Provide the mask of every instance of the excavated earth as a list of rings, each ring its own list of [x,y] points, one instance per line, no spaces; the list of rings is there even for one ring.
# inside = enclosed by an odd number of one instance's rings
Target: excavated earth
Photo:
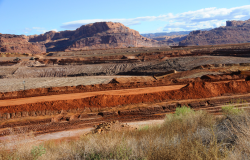
[[[146,120],[163,119],[167,113],[173,113],[177,107],[185,105],[195,109],[203,109],[215,114],[220,113],[222,105],[229,103],[238,99],[244,100],[244,104],[248,104],[250,100],[250,81],[245,81],[246,75],[240,73],[250,69],[250,63],[245,50],[249,50],[249,43],[244,45],[220,46],[207,46],[202,48],[196,47],[179,48],[166,51],[153,51],[149,53],[120,54],[113,56],[82,57],[74,58],[65,56],[58,58],[54,54],[60,55],[60,53],[54,53],[49,56],[43,55],[43,58],[32,60],[23,60],[13,65],[10,62],[2,63],[10,66],[2,66],[0,73],[0,81],[3,86],[0,93],[0,136],[4,136],[25,131],[32,131],[36,134],[41,134],[67,130],[91,127],[98,124],[111,121],[129,122]],[[17,87],[7,85],[7,83],[18,80],[21,85],[25,79],[33,77],[33,83],[39,83],[39,78],[56,77],[57,87],[53,86],[43,87],[39,88],[35,86],[24,90]],[[81,76],[92,75],[110,75],[114,76],[97,82],[98,77],[88,77],[89,83],[80,83],[73,85],[68,82],[82,78]],[[225,54],[230,48],[235,51],[230,53],[231,57]],[[32,82],[27,80],[26,86]],[[123,74],[127,76],[117,76]],[[60,81],[65,78],[64,82]],[[245,107],[241,103],[241,107]],[[64,84],[71,84],[67,86]]]
[[[137,89],[148,87],[168,86],[175,85],[180,85],[187,84],[193,82],[200,82],[204,81],[213,82],[227,80],[234,80],[245,79],[247,75],[243,75],[238,72],[233,72],[229,74],[207,75],[202,76],[197,78],[180,79],[181,76],[184,76],[196,74],[197,71],[189,73],[183,72],[172,74],[168,74],[162,77],[125,77],[117,77],[110,80],[109,79],[109,83],[104,84],[86,85],[70,86],[58,87],[42,88],[38,88],[18,91],[8,92],[0,92],[0,99],[9,99],[20,98],[40,96],[53,95],[58,95],[63,94],[92,92],[112,90],[130,89],[135,88],[139,88]],[[205,71],[205,73],[215,73],[211,72]]]
[[[141,75],[148,76],[172,70],[183,71],[187,71],[205,65],[230,65],[237,64],[242,66],[246,63],[250,63],[248,56],[250,49],[250,43],[244,44],[226,45],[204,46],[192,46],[180,48],[133,48],[122,49],[104,50],[65,52],[48,53],[47,55],[38,55],[32,60],[27,60],[30,58],[24,57],[20,57],[21,61],[15,61],[9,57],[0,57],[0,79],[5,78],[29,78],[52,77],[68,77],[91,76],[95,76],[134,75],[136,76]]]

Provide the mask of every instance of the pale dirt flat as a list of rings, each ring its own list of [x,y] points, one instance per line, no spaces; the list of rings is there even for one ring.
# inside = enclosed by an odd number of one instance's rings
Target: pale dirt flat
[[[8,149],[12,149],[21,145],[30,145],[34,146],[46,141],[53,140],[64,139],[71,138],[80,137],[80,136],[90,132],[95,128],[92,127],[88,127],[83,129],[78,129],[63,131],[51,133],[42,134],[37,136],[27,135],[29,134],[19,135],[12,135],[8,136],[0,137],[0,148]],[[138,129],[142,128],[144,126],[151,126],[163,124],[164,120],[148,120],[146,121],[139,121],[124,123],[132,127],[134,127]]]
[[[153,126],[161,124],[164,122],[164,119],[160,120],[154,120],[140,121],[131,122],[125,123],[128,125],[132,127],[134,127],[138,129],[139,129],[144,126]]]
[[[84,134],[89,132],[93,129],[94,129],[93,127],[89,127],[87,128],[81,129],[77,129],[65,131],[56,132],[52,133],[50,133],[39,135],[35,137],[34,138],[35,141],[43,141],[55,139],[58,139],[70,137],[78,137]],[[163,120],[153,120],[139,121],[123,123],[121,124],[126,124],[132,127],[139,128],[145,126],[152,126],[156,125],[161,124],[164,122],[164,118]]]
[[[113,90],[103,91],[91,92],[79,93],[65,94],[57,95],[43,96],[33,97],[23,98],[4,100],[0,100],[0,107],[3,106],[19,105],[24,104],[35,103],[48,101],[67,100],[79,99],[89,97],[100,95],[133,95],[138,94],[151,93],[165,91],[177,90],[187,85],[174,85],[172,86],[165,86],[153,87],[137,88],[131,89]]]
[[[0,92],[8,92],[15,91],[24,90],[24,86],[26,90],[29,89],[41,88],[58,87],[68,86],[87,85],[99,84],[103,83],[104,84],[109,82],[114,77],[110,76],[84,76],[80,77],[50,77],[30,78],[21,78],[17,79],[17,78],[4,79],[0,79]],[[25,82],[25,83],[22,82],[26,81]]]
[[[19,146],[24,145],[28,145],[35,146],[43,142],[51,140],[64,139],[74,137],[79,137],[84,134],[89,132],[93,129],[95,128],[91,127],[87,127],[89,128],[71,130],[65,131],[56,132],[52,133],[42,134],[37,136],[29,135],[30,134],[12,135],[8,136],[0,137],[0,148],[8,149],[12,149]]]
[[[78,77],[50,77],[30,78],[16,78],[0,79],[0,92],[8,92],[24,90],[24,86],[25,86],[25,90],[39,88],[59,87],[68,86],[88,85],[101,84],[106,84],[110,82],[113,78],[121,78],[126,77],[124,78],[129,78],[138,77],[136,76],[80,76]],[[139,76],[142,77],[149,77],[147,76]],[[25,83],[22,82],[26,81],[25,82]]]

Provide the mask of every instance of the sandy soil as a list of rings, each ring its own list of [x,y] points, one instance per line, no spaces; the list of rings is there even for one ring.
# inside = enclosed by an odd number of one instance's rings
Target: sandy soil
[[[71,138],[75,138],[80,137],[80,136],[89,132],[94,129],[93,127],[89,127],[87,128],[81,129],[77,129],[65,131],[56,132],[52,133],[43,134],[35,136],[29,135],[12,135],[1,137],[0,138],[0,148],[3,147],[6,149],[10,149],[21,144],[28,144],[37,145],[40,143],[50,140],[66,139]],[[132,127],[139,128],[145,126],[145,125],[150,126],[161,124],[165,121],[163,120],[148,120],[144,121],[138,121],[125,123],[128,125]]]
[[[185,86],[186,85],[175,85],[171,86],[167,86],[153,87],[140,88],[130,89],[116,90],[104,91],[92,92],[78,93],[68,94],[56,95],[44,96],[36,97],[24,98],[5,100],[0,100],[0,106],[5,106],[18,105],[30,103],[35,103],[48,101],[67,100],[71,100],[78,99],[95,96],[100,95],[130,95],[147,93],[151,93],[165,91],[177,90]]]
[[[134,127],[139,128],[146,125],[151,126],[157,125],[158,124],[162,124],[164,122],[164,118],[163,120],[151,120],[143,121],[129,122],[125,124],[129,124],[127,125]]]

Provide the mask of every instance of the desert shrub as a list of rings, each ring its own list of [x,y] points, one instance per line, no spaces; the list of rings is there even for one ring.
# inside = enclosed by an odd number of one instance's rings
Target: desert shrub
[[[101,151],[97,152],[94,150],[89,153],[84,155],[85,156],[81,158],[92,159],[133,159],[132,153],[132,149],[128,147],[126,143],[122,142],[122,143],[115,146],[111,148],[107,151],[105,152]]]
[[[214,132],[213,128],[216,123],[215,117],[211,115],[204,111],[194,111],[187,107],[183,107],[176,111],[175,114],[168,115],[162,127],[164,131],[165,136],[170,138],[165,143],[155,144],[149,149],[147,156],[148,159],[216,159],[225,158],[227,155],[227,150],[224,146],[217,142],[216,136]],[[222,153],[221,150],[226,151]]]
[[[217,138],[222,139],[220,138],[224,136],[224,143],[231,144],[233,149],[229,156],[231,160],[232,159],[249,159],[250,155],[250,114],[249,112],[244,110],[244,113],[243,111],[238,114],[228,114],[224,120],[217,126],[222,133],[220,137]]]
[[[39,158],[37,157],[39,157],[46,153],[46,149],[41,145],[37,146],[33,146],[32,151],[31,149],[31,154],[35,160]]]
[[[175,113],[177,116],[190,114],[191,112],[191,114],[195,112],[190,108],[185,106],[181,106],[183,107],[177,107]]]
[[[228,106],[223,106],[222,108],[222,112],[227,115],[232,114],[239,114],[243,111],[241,109],[234,107],[236,106],[230,105]]]
[[[147,158],[152,160],[165,159],[170,159],[168,160],[176,159],[191,160],[206,159],[223,159],[227,157],[229,152],[228,153],[228,149],[224,147],[217,143],[216,138],[211,139],[211,141],[207,144],[205,146],[201,139],[188,139],[191,137],[186,137],[181,139],[179,143],[175,145],[156,146],[155,145],[153,149],[148,152]],[[222,149],[225,152],[221,152]]]
[[[200,127],[210,127],[215,124],[215,120],[214,116],[211,115],[206,112],[201,110],[197,111],[192,110],[192,109],[185,106],[184,107],[178,108],[176,110],[174,114],[170,114],[166,116],[166,119],[163,125],[168,128],[169,128],[169,133],[172,132],[176,133],[181,132],[186,133],[187,130],[194,130]],[[171,127],[174,126],[176,127]]]
[[[142,127],[137,128],[140,130],[148,130],[149,129],[149,125],[146,125]]]

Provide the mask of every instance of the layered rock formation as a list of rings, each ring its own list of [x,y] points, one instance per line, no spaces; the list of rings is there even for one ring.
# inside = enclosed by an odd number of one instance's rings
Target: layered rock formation
[[[31,36],[29,38],[29,42],[35,42],[44,43],[48,51],[60,51],[80,50],[103,49],[115,48],[138,47],[150,47],[167,46],[167,43],[160,42],[141,36],[138,32],[127,27],[120,23],[106,22],[98,22],[92,24],[84,25],[74,31],[67,31],[57,32],[51,31],[41,35]]]
[[[26,53],[30,54],[45,53],[46,51],[46,47],[41,43],[34,43],[28,42],[29,37],[22,35],[18,35],[4,34],[0,34],[0,53]]]
[[[207,45],[224,44],[228,44],[243,43],[250,42],[250,19],[246,21],[227,21],[226,26],[224,26],[210,30],[211,31],[203,31],[199,30],[191,32],[187,37],[187,38],[179,43],[180,46],[193,45]]]

